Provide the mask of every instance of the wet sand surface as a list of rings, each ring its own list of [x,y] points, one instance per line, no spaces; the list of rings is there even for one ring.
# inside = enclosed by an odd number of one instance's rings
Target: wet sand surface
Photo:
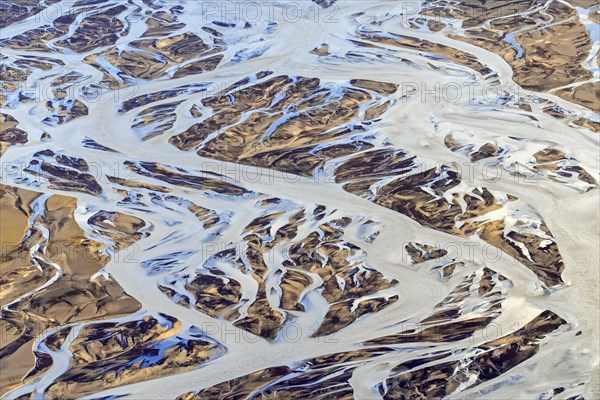
[[[1,266],[0,271],[0,397],[8,399],[481,399],[594,399],[599,397],[599,249],[600,13],[595,1],[330,1],[258,3],[152,0],[9,1],[3,2],[0,41]]]

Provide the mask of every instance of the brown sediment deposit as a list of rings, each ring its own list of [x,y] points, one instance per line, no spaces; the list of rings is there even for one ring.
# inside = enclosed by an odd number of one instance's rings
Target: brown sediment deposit
[[[566,99],[594,110],[598,110],[600,106],[600,98],[596,87],[598,82],[583,83],[593,77],[592,73],[582,65],[591,53],[593,41],[587,29],[578,16],[576,7],[590,8],[596,4],[592,2],[571,2],[567,4],[558,1],[544,2],[527,0],[512,2],[507,1],[482,3],[474,1],[463,1],[451,6],[449,1],[427,1],[423,7],[423,14],[442,22],[445,18],[461,20],[464,31],[460,34],[450,34],[453,39],[469,42],[496,53],[509,63],[514,73],[513,80],[524,88],[536,91],[551,91],[558,88],[557,94]],[[578,82],[583,82],[574,89],[558,89]]]
[[[15,387],[19,380],[33,365],[25,362],[24,358],[33,362],[31,348],[34,339],[43,332],[63,324],[130,314],[140,308],[140,304],[125,293],[118,283],[110,277],[94,276],[109,260],[101,251],[102,245],[87,238],[73,216],[76,206],[76,199],[60,195],[50,196],[32,209],[32,203],[41,198],[41,193],[2,185],[2,239],[3,243],[2,266],[2,320],[0,324],[3,338],[1,346],[3,370],[10,365],[19,365],[21,369],[11,368],[12,373],[3,384],[4,393]],[[35,247],[42,250],[31,251]]]

